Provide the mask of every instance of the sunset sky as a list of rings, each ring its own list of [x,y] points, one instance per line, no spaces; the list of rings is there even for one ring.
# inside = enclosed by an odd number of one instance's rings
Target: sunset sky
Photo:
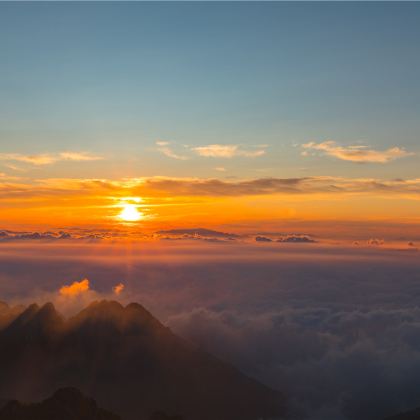
[[[188,389],[178,385],[188,371],[175,363],[167,345],[157,352],[170,362],[176,385],[153,376],[155,371],[145,360],[132,339],[137,332],[151,355],[150,338],[133,318],[122,318],[130,352],[115,350],[121,333],[95,320],[83,333],[91,334],[98,352],[89,347],[77,357],[71,341],[48,341],[37,319],[40,312],[49,330],[55,331],[43,308],[22,323],[22,340],[8,330],[26,305],[52,303],[63,316],[71,317],[95,301],[117,301],[124,305],[137,302],[177,335],[247,375],[287,397],[291,414],[306,420],[379,420],[420,406],[420,2],[378,1],[229,1],[62,1],[0,2],[0,347],[15,355],[4,339],[22,344],[22,389],[40,390],[48,375],[55,385],[70,385],[43,364],[36,348],[32,352],[29,324],[35,327],[41,347],[66,352],[73,364],[47,356],[48,364],[70,374],[81,373],[89,397],[95,397],[97,382],[137,376],[136,366],[147,367],[146,376],[177,410],[173,412],[194,420],[191,410],[198,408]],[[6,398],[38,402],[12,393],[19,389],[12,372],[0,380],[0,416]],[[210,387],[192,364],[200,395],[213,396],[224,392]],[[107,397],[128,398],[117,380],[100,406],[114,410]],[[135,386],[132,402],[140,406],[137,395],[156,403],[151,391]],[[186,413],[178,410],[180,397],[186,398]],[[119,359],[103,359],[102,352],[112,351]],[[41,380],[26,380],[38,367]],[[103,328],[112,340],[96,340]],[[132,353],[133,369],[124,362]],[[121,307],[116,302],[99,307]],[[110,365],[122,370],[114,375]],[[262,418],[274,418],[267,410]]]
[[[1,3],[0,8],[0,191],[2,228],[57,228],[65,226],[117,226],[123,223],[122,210],[139,212],[132,226],[147,229],[183,226],[230,227],[234,229],[264,230],[318,221],[418,223],[420,212],[419,138],[420,128],[420,56],[418,52],[420,5],[416,3],[340,3],[216,3],[151,3],[36,3]]]

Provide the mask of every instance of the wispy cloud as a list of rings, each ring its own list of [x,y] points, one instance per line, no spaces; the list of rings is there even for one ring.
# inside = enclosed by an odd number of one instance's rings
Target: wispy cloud
[[[124,290],[125,289],[125,285],[122,283],[120,283],[118,284],[113,287],[113,291],[117,296],[121,294]]]
[[[76,152],[64,151],[66,152],[54,153],[32,154],[31,155],[15,153],[0,153],[0,161],[9,161],[20,162],[35,165],[47,165],[55,163],[61,161],[92,161],[99,160],[103,159],[103,157],[90,154],[86,152]]]
[[[184,152],[189,152],[186,154],[180,154],[175,151],[172,142],[161,140],[155,141],[155,143],[159,152],[168,157],[180,160],[187,160],[193,157],[194,154],[202,157],[217,158],[223,158],[227,159],[237,157],[245,157],[252,158],[262,156],[266,153],[267,145],[259,145],[248,148],[244,148],[240,145],[234,144],[211,144],[203,146],[184,146]]]
[[[103,158],[104,157],[92,155],[86,152],[62,152],[58,154],[58,160],[82,161],[89,161],[102,160]]]
[[[17,181],[22,179],[21,177],[13,176],[11,176],[5,173],[1,172],[0,173],[0,188],[1,186],[1,182],[4,181]]]
[[[4,164],[5,167],[11,170],[18,172],[25,172],[26,170],[26,169],[19,166],[17,166],[11,163],[7,163],[9,164]]]
[[[264,155],[266,152],[266,145],[257,146],[256,150],[244,149],[239,145],[234,145],[210,144],[210,145],[194,147],[191,148],[194,152],[200,156],[206,157],[219,158],[231,158],[239,156],[244,157],[258,157]]]
[[[161,153],[170,158],[176,159],[179,160],[188,160],[188,157],[184,155],[176,154],[178,153],[174,152],[171,146],[170,147],[171,143],[167,141],[158,140],[157,142],[156,140],[156,145],[158,146],[157,150]]]
[[[333,141],[326,141],[320,143],[310,142],[302,145],[303,150],[302,154],[305,156],[309,154],[310,151],[318,151],[341,160],[349,161],[359,163],[387,163],[396,159],[410,156],[414,154],[405,150],[404,148],[394,147],[384,150],[376,150],[364,145],[358,145],[342,146]]]

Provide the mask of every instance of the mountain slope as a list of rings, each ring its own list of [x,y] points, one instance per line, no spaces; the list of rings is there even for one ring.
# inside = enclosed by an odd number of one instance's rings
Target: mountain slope
[[[23,312],[25,308],[21,306],[11,307],[4,302],[0,301],[0,330],[10,324],[19,314]]]
[[[284,399],[280,394],[247,377],[231,366],[196,348],[188,342],[176,336],[139,304],[131,304],[125,307],[116,302],[103,301],[94,303],[69,320],[64,320],[50,303],[40,308],[33,304],[0,332],[0,395],[23,400],[37,400],[45,397],[60,387],[73,386],[96,399],[100,405],[131,420],[148,419],[155,410],[181,414],[186,420],[255,420],[261,418],[283,418],[285,411]]]

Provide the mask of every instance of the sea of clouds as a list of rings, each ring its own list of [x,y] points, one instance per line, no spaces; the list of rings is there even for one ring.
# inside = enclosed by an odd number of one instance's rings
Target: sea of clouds
[[[311,420],[375,420],[420,405],[420,261],[418,251],[374,247],[336,246],[312,243],[239,243],[235,241],[219,243],[176,241],[108,244],[59,242],[49,243],[12,241],[0,244],[0,299],[13,304],[54,301],[62,312],[70,315],[91,300],[105,298],[139,302],[176,332],[270,386],[280,390],[289,396],[296,414]]]

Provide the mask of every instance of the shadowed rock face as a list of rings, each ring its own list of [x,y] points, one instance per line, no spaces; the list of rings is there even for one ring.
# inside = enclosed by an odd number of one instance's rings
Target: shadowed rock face
[[[0,396],[26,401],[43,399],[61,387],[75,387],[94,398],[99,405],[121,415],[124,419],[145,420],[158,410],[169,413],[178,413],[188,420],[255,420],[261,418],[283,418],[285,414],[284,400],[280,394],[243,375],[233,367],[202,351],[175,335],[139,304],[131,304],[125,307],[116,302],[101,301],[93,303],[74,317],[64,321],[51,303],[41,307],[31,305],[0,331]]]
[[[55,392],[53,396],[39,403],[23,404],[15,400],[7,403],[0,411],[0,420],[121,420],[119,416],[98,407],[94,400],[85,396],[80,392],[73,388],[64,388]]]

